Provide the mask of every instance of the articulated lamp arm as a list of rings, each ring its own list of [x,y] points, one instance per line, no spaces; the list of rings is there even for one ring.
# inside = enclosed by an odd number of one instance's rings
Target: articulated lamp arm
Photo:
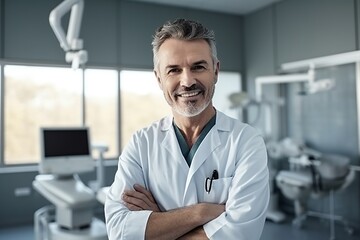
[[[81,48],[83,48],[83,41],[79,37],[81,23],[84,4],[84,0],[65,0],[51,11],[49,18],[50,24],[57,38],[60,43],[61,48],[66,52],[66,62],[71,63],[73,68],[78,68],[80,64],[84,64],[88,61],[87,52]],[[70,9],[71,11],[67,33],[67,37],[61,24],[61,19]]]

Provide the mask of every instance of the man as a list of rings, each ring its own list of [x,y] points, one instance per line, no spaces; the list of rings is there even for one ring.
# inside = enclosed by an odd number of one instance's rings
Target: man
[[[115,179],[109,191],[105,205],[105,212],[109,239],[216,239],[227,240],[231,239],[244,240],[259,239],[262,233],[269,196],[267,160],[266,149],[262,138],[252,127],[233,119],[214,109],[212,99],[219,71],[219,62],[217,58],[214,33],[196,22],[180,19],[166,24],[156,31],[153,41],[154,73],[166,100],[171,107],[173,116],[164,118],[148,127],[136,132],[121,154]]]

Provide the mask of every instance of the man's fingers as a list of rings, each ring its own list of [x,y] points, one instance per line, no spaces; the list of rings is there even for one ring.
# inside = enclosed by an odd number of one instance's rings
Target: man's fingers
[[[133,186],[135,190],[136,191],[142,194],[146,197],[146,203],[150,208],[148,209],[156,212],[160,212],[160,210],[157,204],[150,191],[149,191],[145,188],[142,186],[138,184],[136,184]]]
[[[150,199],[143,193],[136,190],[128,190],[130,191],[126,191],[123,193],[127,196],[135,198],[142,201],[145,204],[149,207],[150,207],[152,203]],[[144,207],[146,207],[145,205]]]
[[[125,203],[132,204],[132,205],[142,209],[143,210],[149,210],[153,211],[160,212],[160,210],[150,191],[149,191],[140,185],[136,184],[135,183],[134,188],[136,190],[127,190],[123,192],[122,198]]]
[[[143,209],[139,207],[129,203],[126,202],[124,203],[127,208],[132,211],[139,211],[143,210]]]
[[[150,191],[149,191],[145,188],[138,184],[136,184],[133,186],[135,190],[141,193],[142,193],[147,196],[147,197],[151,202],[155,203],[155,201]]]
[[[149,209],[150,207],[149,205],[144,198],[145,195],[141,193],[139,193],[135,191],[125,191],[122,197],[122,198],[124,201],[125,202],[136,206],[142,209]],[[147,201],[149,201],[148,199]]]

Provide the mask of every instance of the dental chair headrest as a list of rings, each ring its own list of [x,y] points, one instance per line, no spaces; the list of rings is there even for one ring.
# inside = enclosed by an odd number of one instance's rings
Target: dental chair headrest
[[[317,166],[317,170],[320,174],[323,179],[334,180],[345,178],[348,174],[350,170],[350,159],[346,157],[338,155],[321,155],[323,156],[319,159],[321,163]]]

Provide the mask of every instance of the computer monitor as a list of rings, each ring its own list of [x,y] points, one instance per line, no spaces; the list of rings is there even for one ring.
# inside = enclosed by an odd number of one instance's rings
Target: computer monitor
[[[41,157],[40,165],[40,173],[44,174],[65,175],[71,175],[75,173],[88,172],[94,170],[95,166],[95,162],[91,155],[91,149],[89,131],[88,127],[58,128],[51,128],[40,128],[40,135]]]

